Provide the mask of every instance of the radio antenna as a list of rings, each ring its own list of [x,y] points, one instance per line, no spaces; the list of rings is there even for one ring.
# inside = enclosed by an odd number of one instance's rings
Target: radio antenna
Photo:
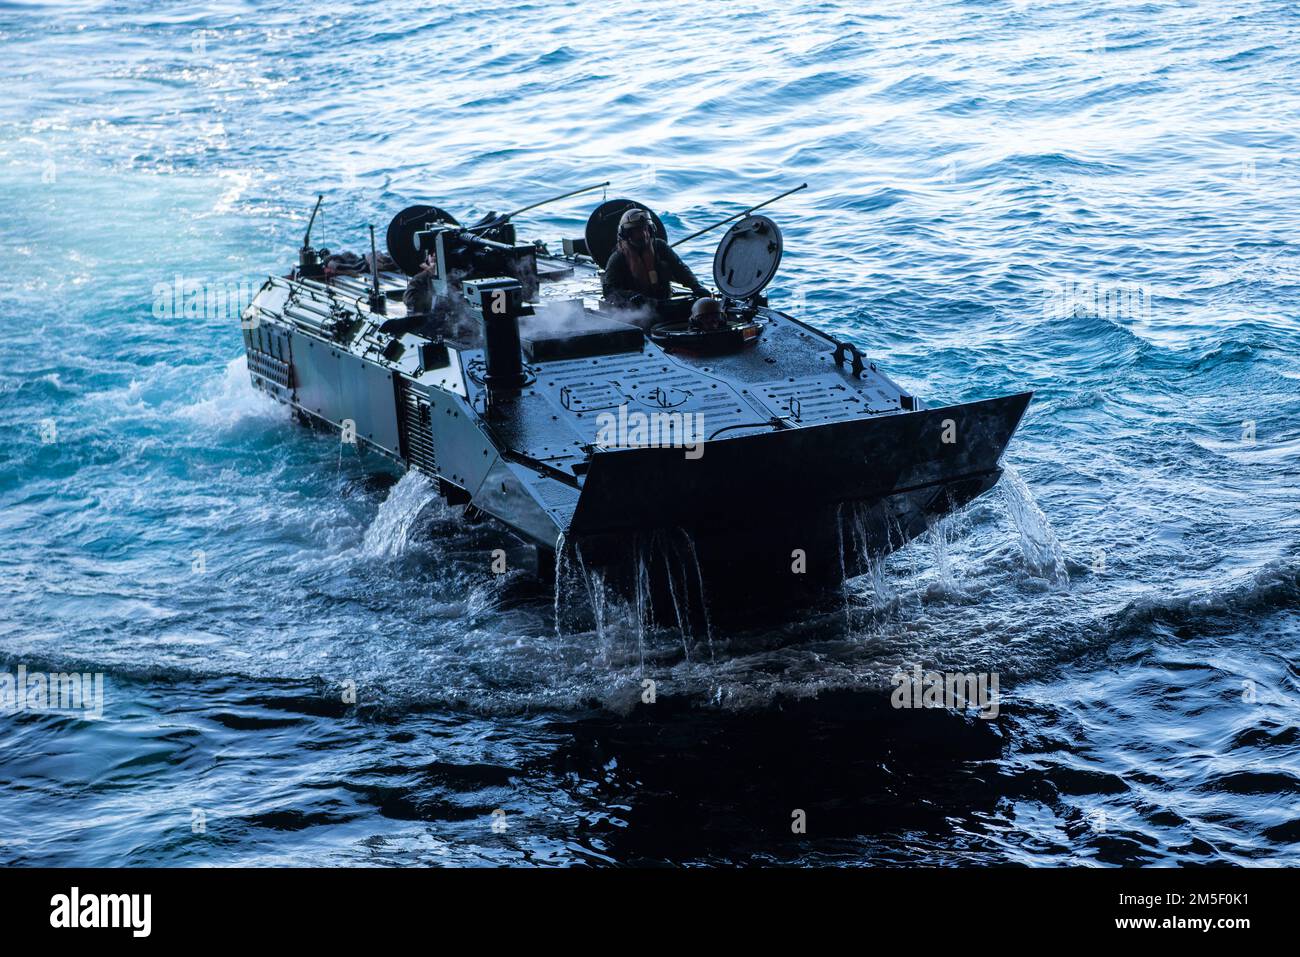
[[[607,181],[567,192],[531,204],[498,217],[491,222],[483,225],[472,227],[466,231],[472,233],[501,226],[515,217],[523,213],[557,201],[606,187],[611,184]]]
[[[310,249],[310,237],[314,222],[322,202],[323,198],[323,194],[319,194],[308,223],[304,237],[302,247],[303,250]]]
[[[381,291],[380,285],[378,261],[377,257],[374,225],[369,226],[370,236],[372,273],[372,289],[369,301],[370,311],[375,314],[386,315],[386,300]]]
[[[799,186],[785,192],[764,202],[728,217],[672,243],[671,247],[675,247],[695,238],[731,221],[742,218],[751,214],[756,210],[769,205],[787,196],[806,188],[808,184],[804,183]]]

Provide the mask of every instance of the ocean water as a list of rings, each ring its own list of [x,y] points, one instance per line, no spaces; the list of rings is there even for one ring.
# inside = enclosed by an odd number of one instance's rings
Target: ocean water
[[[1300,854],[1300,16],[1289,2],[626,3],[219,3],[193,13],[125,2],[0,5],[0,250],[0,667],[104,674],[103,714],[0,713],[0,862],[34,864],[881,864],[1296,865]],[[747,631],[641,628],[614,602],[590,626],[580,574],[554,596],[483,568],[498,535],[432,503],[428,487],[293,421],[249,386],[234,310],[177,308],[176,285],[232,290],[290,268],[315,194],[326,195],[314,237],[332,248],[362,249],[366,230],[412,202],[434,202],[466,218],[603,180],[655,207],[676,237],[806,180],[810,188],[771,208],[787,239],[772,302],[857,343],[895,379],[933,403],[1036,390],[999,488],[847,587],[844,603]],[[914,668],[997,674],[998,714],[891,708],[892,675]],[[579,235],[593,196],[524,216],[524,236]],[[687,261],[707,276],[715,236],[684,246]]]

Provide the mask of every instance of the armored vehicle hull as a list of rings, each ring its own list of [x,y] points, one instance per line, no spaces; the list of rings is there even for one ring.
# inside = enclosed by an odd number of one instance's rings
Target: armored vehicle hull
[[[442,264],[436,307],[428,315],[409,316],[400,299],[410,279],[400,271],[328,278],[304,269],[266,281],[245,314],[244,335],[252,383],[304,417],[434,481],[447,502],[490,517],[536,550],[545,569],[558,548],[625,585],[656,574],[656,554],[695,567],[705,601],[788,603],[836,585],[862,570],[864,561],[901,547],[938,519],[996,485],[1000,459],[1030,400],[1029,392],[933,409],[901,388],[854,348],[774,308],[759,294],[723,295],[728,325],[707,333],[662,320],[689,309],[689,296],[658,305],[658,324],[647,335],[645,316],[615,310],[601,299],[599,269],[576,241],[563,253],[500,244],[499,276],[454,275],[450,264]],[[422,238],[441,255],[469,237],[456,225]]]

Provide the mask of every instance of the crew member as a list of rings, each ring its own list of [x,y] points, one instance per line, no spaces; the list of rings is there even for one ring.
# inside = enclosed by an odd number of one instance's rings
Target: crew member
[[[668,244],[655,236],[652,220],[646,210],[634,206],[624,213],[619,223],[617,247],[607,262],[602,280],[604,299],[618,305],[633,308],[644,306],[655,307],[671,297],[671,281],[687,286],[696,297],[709,297],[710,293]]]
[[[406,313],[404,317],[387,319],[379,326],[379,331],[391,335],[403,335],[409,332],[432,326],[435,315],[434,311],[435,301],[433,283],[437,276],[437,266],[434,258],[431,254],[426,256],[419,273],[408,279],[403,298]]]
[[[692,330],[713,331],[724,328],[727,321],[717,300],[710,297],[702,297],[694,303],[690,316],[689,325]]]
[[[437,277],[437,264],[432,254],[427,254],[423,262],[420,272],[409,278],[403,296],[403,301],[408,315],[428,315],[433,311],[434,297],[433,282]]]

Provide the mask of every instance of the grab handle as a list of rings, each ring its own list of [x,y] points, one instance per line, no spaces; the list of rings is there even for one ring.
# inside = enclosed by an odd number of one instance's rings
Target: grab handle
[[[845,349],[852,353],[852,374],[859,378],[865,366],[862,355],[855,345],[846,341],[839,341],[834,352],[834,360],[837,365],[843,365]]]

